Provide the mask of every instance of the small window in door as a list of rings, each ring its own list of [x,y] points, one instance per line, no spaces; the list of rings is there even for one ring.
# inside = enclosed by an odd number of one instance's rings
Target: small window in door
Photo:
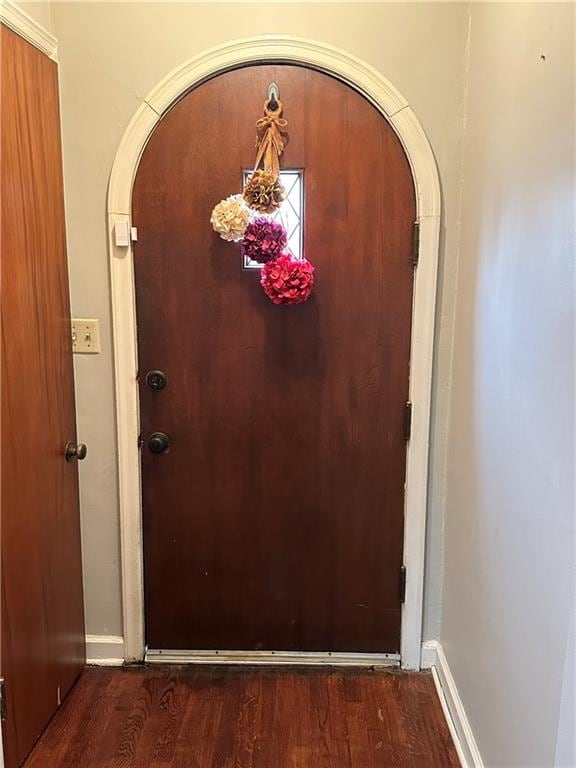
[[[303,259],[303,198],[304,186],[303,181],[304,171],[295,169],[280,170],[280,179],[286,191],[286,197],[280,208],[270,217],[276,221],[282,223],[288,233],[288,249],[296,259]],[[261,269],[263,265],[245,257],[243,268],[248,269]],[[244,169],[243,175],[245,183],[252,171]]]

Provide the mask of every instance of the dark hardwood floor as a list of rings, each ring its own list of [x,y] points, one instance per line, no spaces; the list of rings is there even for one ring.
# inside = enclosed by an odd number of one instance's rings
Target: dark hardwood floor
[[[165,666],[161,667],[87,668],[26,763],[26,768],[155,767],[192,768],[456,768],[459,764],[430,674],[392,671],[302,669],[207,666]]]

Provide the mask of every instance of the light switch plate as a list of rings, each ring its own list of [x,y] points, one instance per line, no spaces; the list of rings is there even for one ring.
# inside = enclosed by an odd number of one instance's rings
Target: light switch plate
[[[99,320],[95,319],[88,319],[76,318],[72,320],[72,332],[73,352],[84,354],[97,354],[101,352],[100,337]]]

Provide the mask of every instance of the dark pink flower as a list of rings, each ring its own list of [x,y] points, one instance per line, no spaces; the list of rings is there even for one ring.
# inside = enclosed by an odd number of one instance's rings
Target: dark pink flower
[[[253,219],[246,228],[241,244],[242,255],[256,262],[264,264],[281,255],[287,246],[287,232],[281,224],[267,217],[261,216]]]
[[[314,267],[308,260],[298,260],[285,252],[277,258],[266,263],[261,272],[261,283],[267,296],[276,304],[297,304],[306,301],[310,296],[314,287]]]

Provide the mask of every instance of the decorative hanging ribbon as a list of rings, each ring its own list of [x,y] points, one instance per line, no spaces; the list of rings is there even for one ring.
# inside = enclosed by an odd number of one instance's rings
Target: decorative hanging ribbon
[[[281,131],[287,127],[287,121],[281,117],[283,106],[279,100],[271,98],[264,103],[264,110],[265,116],[256,121],[256,127],[258,131],[256,160],[254,169],[256,172],[262,162],[264,170],[271,171],[276,179],[279,177],[280,169],[279,157],[284,150],[285,144]]]

